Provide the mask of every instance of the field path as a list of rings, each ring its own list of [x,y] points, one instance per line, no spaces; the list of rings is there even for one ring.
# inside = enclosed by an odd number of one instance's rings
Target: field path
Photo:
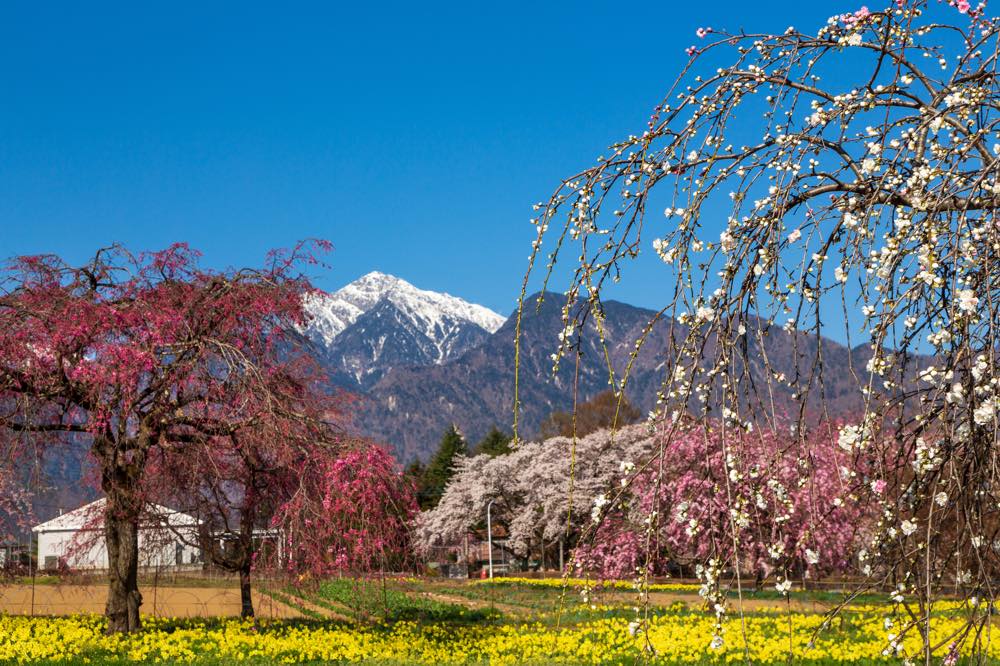
[[[524,607],[516,606],[500,602],[494,602],[487,598],[473,599],[458,595],[452,595],[440,592],[418,592],[419,596],[443,603],[463,606],[475,610],[494,608],[504,613],[519,615],[525,615],[528,609]],[[413,594],[416,592],[409,592]]]

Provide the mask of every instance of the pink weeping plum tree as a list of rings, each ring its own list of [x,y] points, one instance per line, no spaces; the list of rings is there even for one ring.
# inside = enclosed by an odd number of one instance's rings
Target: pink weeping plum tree
[[[294,367],[302,352],[296,343],[296,333],[306,322],[302,296],[313,289],[301,270],[318,262],[317,253],[329,249],[328,242],[303,243],[290,252],[271,252],[262,268],[218,271],[201,268],[198,253],[181,243],[159,252],[133,254],[118,246],[99,250],[89,262],[76,267],[52,255],[20,257],[9,261],[0,273],[0,436],[6,443],[24,437],[49,450],[67,446],[71,438],[86,441],[107,499],[103,522],[110,567],[106,614],[110,633],[138,630],[142,597],[138,588],[138,524],[154,480],[147,475],[164,473],[166,466],[150,465],[158,456],[189,461],[192,471],[210,457],[231,455],[219,444],[253,431],[262,449],[272,453],[305,443],[335,442],[327,416],[338,411],[313,376]]]
[[[395,458],[383,447],[366,442],[353,442],[336,455],[319,456],[303,462],[301,481],[295,492],[275,513],[271,524],[281,530],[285,552],[283,562],[288,573],[317,578],[330,575],[379,571],[399,571],[412,568],[410,537],[411,524],[418,510],[413,482],[404,475]]]
[[[641,470],[631,461],[622,461],[619,482],[594,500],[595,538],[585,539],[573,556],[580,571],[602,577],[633,579],[648,573],[667,575],[669,566],[697,565],[715,558],[736,563],[736,571],[759,582],[775,575],[779,589],[790,578],[856,573],[854,554],[875,522],[870,504],[857,501],[858,478],[870,479],[866,498],[874,491],[885,491],[884,482],[869,477],[876,469],[870,460],[860,460],[837,445],[838,429],[829,425],[816,425],[802,439],[770,429],[754,433],[730,432],[722,442],[723,430],[718,425],[681,431],[660,444],[653,436]]]

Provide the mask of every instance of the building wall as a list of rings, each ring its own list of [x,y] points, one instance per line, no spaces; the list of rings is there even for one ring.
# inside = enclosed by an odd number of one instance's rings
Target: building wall
[[[470,546],[470,559],[480,561],[488,561],[490,553],[489,544],[487,540],[473,542]],[[506,563],[510,558],[509,553],[501,548],[501,544],[506,545],[506,539],[501,539],[493,538],[493,559],[495,564],[500,563]]]
[[[71,569],[107,569],[108,557],[103,534],[95,530],[76,531],[41,531],[37,534],[38,552],[38,566],[42,569],[55,569],[61,559]],[[199,547],[183,544],[171,530],[139,529],[139,566],[148,568],[181,566],[188,567],[201,562],[201,553]],[[197,541],[197,530],[193,528],[177,528],[183,532],[186,541]]]

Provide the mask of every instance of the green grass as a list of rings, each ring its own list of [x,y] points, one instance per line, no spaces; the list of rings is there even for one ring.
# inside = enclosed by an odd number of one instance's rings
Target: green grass
[[[484,602],[518,607],[530,612],[548,612],[556,609],[560,602],[560,598],[564,596],[566,603],[576,603],[580,598],[577,589],[567,588],[564,595],[561,588],[549,588],[526,585],[482,585],[448,581],[440,583],[431,583],[428,587],[451,595]]]
[[[29,585],[33,584],[38,585],[54,585],[65,581],[61,577],[52,575],[37,575],[33,578],[30,576],[19,576],[8,579],[3,579],[4,583],[10,582],[9,583],[21,585]]]
[[[813,602],[826,605],[834,605],[850,599],[852,603],[863,604],[889,604],[888,594],[866,593],[851,597],[846,592],[835,590],[793,590],[786,596],[771,587],[756,589],[744,585],[742,595],[743,600],[782,601],[786,599],[804,602]],[[528,607],[534,607],[532,601],[545,601],[549,592],[562,593],[562,587],[544,587],[498,578],[486,584],[479,583],[463,586],[470,591],[460,591],[455,594],[476,595],[478,589],[487,590],[503,590],[509,592],[510,603],[521,603],[519,599],[527,601]],[[619,595],[632,593],[630,589],[602,587],[596,580],[592,595],[598,599],[609,593]],[[678,589],[666,591],[653,591],[652,594],[674,595],[694,598],[699,596],[698,589]],[[579,598],[579,587],[569,586],[565,588],[567,600],[573,597]],[[734,587],[726,591],[726,596],[731,599],[738,599],[741,595]]]
[[[444,623],[463,624],[486,623],[496,621],[500,614],[490,609],[471,609],[462,605],[442,602],[406,590],[404,585],[395,581],[383,580],[349,579],[324,580],[313,593],[305,597],[314,603],[336,610],[336,606],[323,604],[336,604],[353,612],[358,619],[375,619],[389,623],[407,620],[429,623]]]

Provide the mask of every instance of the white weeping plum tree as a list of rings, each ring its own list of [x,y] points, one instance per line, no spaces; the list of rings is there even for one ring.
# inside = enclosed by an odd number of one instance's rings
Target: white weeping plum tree
[[[874,461],[863,473],[845,470],[843,501],[871,505],[875,515],[855,554],[861,587],[888,593],[895,602],[886,652],[931,660],[931,654],[981,651],[986,641],[1000,567],[1000,451],[998,447],[997,308],[1000,303],[1000,123],[997,65],[1000,26],[980,5],[898,0],[879,12],[864,7],[832,18],[816,33],[747,34],[701,28],[689,63],[641,133],[613,145],[594,165],[563,181],[549,199],[536,205],[537,236],[526,280],[545,263],[546,283],[566,252],[574,264],[555,364],[571,362],[582,330],[602,330],[602,295],[640,253],[655,252],[664,265],[659,288],[667,305],[657,317],[671,330],[661,351],[667,363],[650,426],[666,433],[661,459],[681,432],[721,432],[722,492],[734,498],[739,484],[767,484],[767,471],[744,466],[740,448],[759,433],[783,433],[779,454],[801,464],[800,486],[810,483],[809,429],[833,417],[833,398],[856,407],[839,426],[838,444],[845,452]],[[959,593],[968,629],[946,637],[933,629],[932,608],[944,589]],[[705,558],[706,596],[726,607],[718,585],[731,575],[739,585],[740,556]],[[848,364],[854,381],[849,398],[830,395],[823,379],[833,362]],[[734,501],[729,512],[734,540],[754,509]],[[833,359],[823,335],[847,340],[850,355]],[[629,368],[609,369],[609,380],[621,395],[628,383]],[[779,367],[771,356],[779,343],[793,360]],[[672,507],[664,506],[649,521],[667,520]],[[636,339],[637,351],[652,336]]]

